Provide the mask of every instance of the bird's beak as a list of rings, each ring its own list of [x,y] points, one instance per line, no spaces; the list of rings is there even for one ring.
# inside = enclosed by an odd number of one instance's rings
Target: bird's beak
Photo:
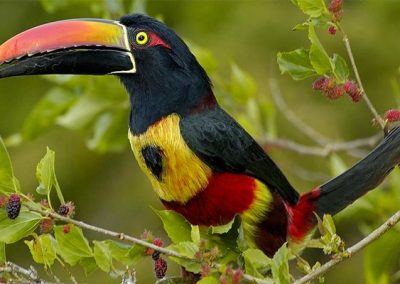
[[[136,68],[134,58],[129,45],[127,30],[125,26],[116,21],[93,19],[75,19],[55,22],[39,26],[28,30],[17,35],[0,45],[0,78],[23,75],[46,74],[85,74],[98,75],[128,73],[136,73]]]

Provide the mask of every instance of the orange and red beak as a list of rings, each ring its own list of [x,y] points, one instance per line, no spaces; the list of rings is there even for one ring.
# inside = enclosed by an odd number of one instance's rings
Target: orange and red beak
[[[17,35],[0,45],[0,78],[14,76],[40,74],[85,74],[98,75],[128,73],[136,73],[135,61],[131,51],[126,27],[116,21],[93,19],[75,19],[55,22],[39,26],[28,30]]]

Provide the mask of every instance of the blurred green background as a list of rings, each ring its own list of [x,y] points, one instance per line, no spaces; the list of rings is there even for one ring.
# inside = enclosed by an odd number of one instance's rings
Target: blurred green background
[[[270,106],[259,121],[265,127],[259,128],[253,125],[254,119],[252,104],[260,102],[270,105],[269,78],[277,80],[284,98],[294,112],[308,124],[324,135],[340,142],[369,136],[379,131],[371,126],[371,115],[363,102],[355,104],[347,98],[336,101],[329,101],[311,88],[312,80],[294,81],[288,76],[280,76],[276,61],[276,53],[309,46],[305,31],[292,32],[292,27],[304,20],[304,15],[288,0],[204,1],[150,1],[124,1],[125,11],[145,11],[150,15],[159,17],[192,44],[207,64],[206,69],[211,71],[219,101],[254,134],[261,138],[263,130],[269,130],[271,135],[313,145],[311,141],[292,126],[283,115]],[[148,181],[140,171],[128,146],[127,140],[119,141],[115,151],[107,152],[108,147],[91,150],[87,148],[87,139],[93,139],[93,130],[90,126],[73,131],[57,125],[35,139],[28,139],[10,150],[16,174],[26,192],[33,192],[37,185],[35,177],[35,167],[48,146],[56,152],[56,171],[66,199],[75,201],[77,209],[76,217],[89,223],[134,235],[140,235],[144,229],[149,229],[156,235],[162,235],[161,223],[149,207],[162,208]],[[400,25],[400,1],[382,0],[357,1],[345,1],[343,25],[351,40],[354,53],[365,88],[372,101],[381,114],[390,108],[396,108],[400,97],[395,91],[399,81],[400,43],[398,33]],[[46,22],[69,18],[92,17],[119,17],[121,11],[113,0],[95,1],[58,0],[40,1],[0,0],[0,43],[26,29]],[[33,107],[54,84],[50,79],[34,77],[4,79],[0,81],[0,134],[4,139],[20,131]],[[312,156],[304,156],[281,149],[271,149],[270,154],[299,191],[307,191],[332,176],[329,159]],[[365,211],[351,210],[338,219],[338,233],[350,244],[361,238],[368,225],[378,224],[391,213],[379,209],[381,205],[373,202],[377,199],[373,196],[369,198],[369,214],[356,213]],[[326,278],[327,283],[365,283],[363,252],[330,271]],[[233,62],[252,77],[255,83],[251,101],[229,97],[229,85],[232,79],[232,66]],[[115,93],[115,101],[127,103],[127,97],[115,78],[109,77],[98,86],[91,89],[93,97],[101,97],[105,87],[107,93]],[[32,264],[27,247],[20,244],[7,247],[7,252],[10,259],[22,265]],[[329,51],[339,53],[346,58],[346,54],[340,37],[320,31],[321,39]],[[139,283],[153,283],[152,262],[147,260],[137,266]],[[106,275],[99,271],[85,279],[81,269],[72,269],[79,281],[91,283],[105,283]],[[78,96],[87,82],[96,85],[97,79],[85,79],[81,86],[79,79],[71,83]],[[121,123],[125,132],[127,128],[127,112],[125,104]],[[357,160],[342,154],[341,159],[349,166]],[[308,170],[313,179],[306,179],[301,173]],[[309,251],[305,255],[311,260],[315,255]],[[400,266],[396,256],[394,269]],[[102,238],[87,232],[88,237]],[[104,15],[106,9],[112,13]],[[393,277],[387,281],[396,282]]]

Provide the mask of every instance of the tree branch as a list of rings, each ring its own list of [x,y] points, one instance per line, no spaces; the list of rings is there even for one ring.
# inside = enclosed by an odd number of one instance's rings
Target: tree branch
[[[346,50],[351,63],[354,74],[356,78],[357,83],[363,95],[365,101],[368,107],[372,113],[375,119],[384,132],[386,133],[386,128],[385,124],[383,120],[374,107],[366,93],[362,83],[354,57],[352,51],[349,39],[347,35],[339,23],[337,23],[337,24],[343,35],[343,39]]]
[[[9,273],[16,277],[20,278],[21,276],[28,282],[24,282],[18,279],[18,283],[27,283],[44,284],[48,284],[52,283],[42,280],[38,277],[37,273],[33,267],[31,267],[28,269],[22,267],[14,263],[10,262],[6,262],[3,266],[0,266],[0,272],[5,273]]]
[[[326,263],[319,268],[312,272],[295,281],[293,284],[301,284],[306,283],[324,274],[337,264],[351,257],[369,244],[376,240],[384,234],[395,225],[400,221],[400,211],[398,211],[383,224],[363,239],[354,245],[347,249],[344,253],[340,253],[333,256],[331,260]]]
[[[304,145],[290,140],[282,139],[272,139],[268,137],[265,137],[261,140],[261,144],[266,148],[271,147],[283,148],[300,154],[307,155],[313,155],[318,156],[325,157],[334,152],[347,151],[355,150],[364,147],[371,147],[377,144],[377,143],[381,138],[381,133],[373,136],[354,140],[345,142],[327,143],[324,147],[310,146]]]

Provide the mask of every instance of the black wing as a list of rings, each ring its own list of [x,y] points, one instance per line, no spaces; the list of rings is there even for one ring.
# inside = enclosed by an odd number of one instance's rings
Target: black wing
[[[181,134],[189,147],[215,172],[222,172],[243,173],[254,177],[266,184],[271,190],[275,190],[281,195],[283,199],[291,204],[296,204],[298,199],[299,195],[289,182],[281,171],[258,144],[254,140],[236,121],[225,112],[218,107],[199,113],[186,116],[181,119],[180,124]]]

